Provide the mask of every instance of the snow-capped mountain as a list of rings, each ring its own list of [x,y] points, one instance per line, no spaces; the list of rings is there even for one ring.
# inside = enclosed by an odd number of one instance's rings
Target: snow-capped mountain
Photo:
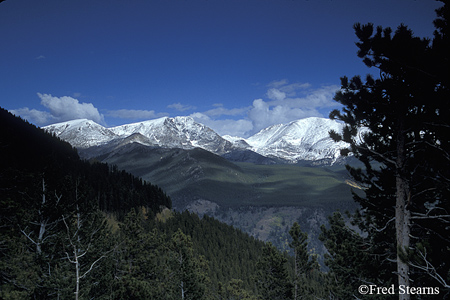
[[[344,125],[333,120],[322,118],[312,117],[291,122],[287,124],[280,124],[271,126],[262,130],[256,134],[245,140],[250,146],[250,150],[265,156],[272,157],[277,157],[291,162],[295,162],[301,160],[316,160],[327,159],[336,160],[340,155],[340,149],[348,145],[343,142],[334,142],[329,136],[329,131],[333,130],[337,132],[341,132]]]
[[[55,124],[44,127],[43,129],[50,133],[54,134],[60,138],[68,142],[73,146],[77,148],[83,149],[95,146],[98,146],[106,144],[119,137],[114,132],[90,120],[84,119],[79,119]]]
[[[123,138],[135,133],[139,133],[148,138],[156,145],[168,148],[173,148],[192,149],[198,147],[207,150],[216,154],[222,154],[229,151],[232,144],[228,141],[224,139],[211,129],[204,125],[194,121],[192,117],[176,117],[174,118],[164,117],[158,119],[114,127],[110,129],[115,134]]]
[[[99,147],[112,144],[123,145],[127,143],[135,142],[143,144],[171,148],[192,149],[198,147],[220,155],[229,151],[232,146],[230,142],[224,139],[207,126],[196,122],[191,117],[176,117],[174,118],[164,117],[158,119],[124,125],[111,128],[106,128],[89,120],[75,120],[51,125],[44,127],[45,130],[56,135],[62,139],[70,143],[76,148],[85,149],[92,147]]]
[[[323,118],[311,118],[303,119],[286,124],[273,125],[246,139],[237,137],[221,136],[208,127],[195,121],[190,117],[178,117],[172,118],[165,117],[157,119],[109,128],[106,128],[89,120],[76,120],[47,126],[43,128],[74,145],[73,146],[83,150],[92,149],[91,153],[100,154],[103,148],[106,153],[129,143],[138,143],[150,146],[157,146],[165,148],[173,148],[192,149],[198,147],[219,155],[227,155],[233,159],[233,154],[238,153],[242,156],[244,149],[247,157],[250,151],[266,157],[275,158],[292,163],[304,160],[313,161],[326,160],[332,163],[340,156],[339,150],[347,145],[342,142],[336,143],[329,136],[329,131],[334,130],[338,132],[342,130],[343,125],[335,121]]]

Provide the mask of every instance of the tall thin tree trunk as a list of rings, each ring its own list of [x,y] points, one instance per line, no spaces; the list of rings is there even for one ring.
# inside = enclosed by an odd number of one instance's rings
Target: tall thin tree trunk
[[[410,245],[410,213],[407,207],[408,196],[409,192],[408,186],[401,177],[397,177],[397,194],[395,214],[396,216],[396,226],[397,248],[397,264],[398,280],[398,284],[406,287],[409,286],[409,265],[400,257],[400,253],[408,249]],[[408,300],[410,299],[409,295],[405,294],[403,295],[399,295],[399,300]]]
[[[409,287],[410,283],[409,276],[409,264],[404,258],[405,255],[401,255],[404,251],[409,250],[410,244],[410,212],[408,207],[410,199],[410,189],[408,181],[405,175],[405,163],[406,159],[405,154],[405,137],[403,129],[404,126],[402,120],[399,120],[399,125],[397,135],[397,149],[396,172],[396,198],[395,217],[397,249],[397,262],[398,282],[399,286]],[[404,293],[406,294],[399,294],[399,300],[409,300],[411,295]]]
[[[78,251],[77,247],[74,246],[74,258],[76,270],[76,287],[75,296],[75,300],[78,300],[79,298],[79,294],[80,276],[80,272],[79,268],[80,268],[78,257]]]
[[[47,221],[47,219],[44,219],[43,213],[45,202],[46,204],[45,185],[45,181],[43,177],[42,182],[42,200],[40,209],[39,210],[38,209],[40,226],[38,238],[36,242],[36,251],[39,255],[42,252],[41,245],[43,241],[46,229]]]
[[[185,298],[184,283],[185,282],[181,281],[181,286],[180,284],[181,288],[181,299],[184,300]]]

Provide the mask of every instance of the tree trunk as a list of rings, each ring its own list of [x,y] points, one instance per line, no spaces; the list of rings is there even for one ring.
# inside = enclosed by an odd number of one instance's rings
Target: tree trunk
[[[405,163],[406,159],[405,154],[405,137],[403,129],[403,124],[402,120],[399,120],[399,125],[397,135],[397,148],[396,171],[396,198],[395,217],[397,249],[397,262],[398,282],[399,286],[409,287],[410,283],[409,276],[409,265],[405,257],[405,251],[409,250],[410,244],[410,212],[408,207],[410,199],[410,190],[408,181],[405,175],[408,172],[405,172]],[[399,294],[399,300],[410,300],[410,295],[408,294]]]
[[[79,265],[77,249],[78,248],[74,247],[74,258],[76,270],[76,287],[75,296],[75,300],[77,300],[79,299],[79,295],[80,277],[80,269],[79,271],[80,265]]]
[[[396,226],[397,248],[397,262],[398,282],[399,286],[409,287],[409,267],[408,263],[404,259],[404,255],[399,255],[409,249],[410,243],[410,213],[407,207],[408,203],[407,204],[409,191],[407,183],[399,177],[397,177],[397,194],[395,216],[396,214]],[[408,300],[410,299],[409,295],[405,294],[403,295],[399,295],[399,300]]]
[[[38,238],[36,244],[36,252],[40,255],[42,251],[41,249],[41,245],[43,241],[46,229],[47,219],[44,219],[42,210],[44,210],[44,206],[46,201],[45,190],[45,181],[43,177],[42,182],[42,198],[41,207],[39,210],[38,209],[40,226]]]
[[[184,283],[182,280],[180,285],[181,287],[181,299],[184,300],[185,298]]]

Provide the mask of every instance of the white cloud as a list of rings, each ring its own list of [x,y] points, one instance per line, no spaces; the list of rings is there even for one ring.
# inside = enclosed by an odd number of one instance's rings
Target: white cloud
[[[153,110],[137,110],[125,109],[122,109],[118,110],[111,110],[106,113],[106,115],[111,117],[125,119],[152,119],[164,116],[167,114],[163,113],[157,113]]]
[[[289,97],[294,97],[298,91],[306,90],[310,88],[312,84],[308,83],[291,83],[286,79],[282,79],[284,80],[274,81],[272,82],[267,85],[270,89],[275,89],[286,94]]]
[[[339,87],[335,85],[325,86],[314,90],[302,91],[302,97],[284,97],[286,98],[278,97],[270,97],[268,98],[274,101],[269,102],[272,105],[280,105],[292,107],[313,108],[333,107],[338,104],[333,99],[335,93]],[[274,95],[278,93],[275,91],[270,92]]]
[[[277,80],[273,81],[268,84],[269,87],[277,88],[281,86],[284,86],[288,84],[288,80],[286,79],[280,79],[282,80]]]
[[[280,87],[281,90],[288,93],[299,90],[304,90],[312,87],[310,83],[291,83]]]
[[[58,97],[54,97],[49,94],[42,94],[38,93],[37,95],[41,100],[40,104],[49,110],[48,111],[32,109],[27,107],[11,110],[12,113],[18,115],[32,123],[40,126],[44,126],[53,123],[62,122],[70,120],[84,118],[89,119],[101,124],[105,124],[104,117],[92,103],[81,103],[76,99],[68,96]]]
[[[327,117],[328,109],[340,106],[332,99],[339,87],[335,85],[328,86],[324,86],[318,89],[311,89],[311,85],[307,83],[297,83],[289,84],[287,80],[282,80],[269,84],[270,88],[267,93],[268,101],[261,99],[254,100],[252,106],[248,112],[248,117],[252,122],[254,127],[252,131],[256,132],[268,126],[276,124],[285,123],[304,118],[311,117]],[[297,94],[303,95],[299,98]]]
[[[195,107],[188,105],[184,105],[178,102],[179,103],[174,103],[167,106],[167,108],[170,108],[174,109],[178,111],[184,111],[192,109],[195,109]]]
[[[197,112],[191,115],[195,120],[208,126],[220,134],[226,134],[244,137],[257,132],[262,129],[275,124],[286,123],[296,120],[311,117],[326,117],[332,108],[338,108],[339,104],[332,99],[339,87],[335,85],[327,86],[323,86],[314,90],[309,83],[289,83],[286,79],[272,82],[268,85],[268,89],[266,93],[267,99],[258,99],[254,100],[251,106],[231,109],[225,107],[221,104],[214,104],[212,109],[201,112]]]
[[[61,122],[76,119],[85,118],[101,124],[105,123],[103,115],[99,113],[98,109],[94,107],[93,103],[81,103],[76,99],[68,96],[58,97],[54,97],[49,94],[42,94],[38,93],[38,95],[41,100],[41,104],[49,110],[51,115],[57,122]]]
[[[268,90],[267,94],[268,98],[272,100],[276,100],[280,101],[286,98],[286,93],[283,92],[276,88],[272,88]]]
[[[248,116],[251,121],[253,125],[253,131],[256,132],[262,129],[275,124],[286,123],[291,121],[309,117],[323,117],[317,110],[313,108],[309,108],[291,107],[287,105],[274,105],[261,99],[257,99],[253,101],[253,107],[248,111]]]
[[[252,131],[253,125],[250,120],[242,119],[237,120],[229,119],[225,119],[217,120],[211,119],[208,115],[201,113],[197,112],[190,115],[194,120],[207,126],[214,130],[214,131],[220,135],[227,135],[243,137],[248,135],[248,133]]]
[[[204,114],[211,117],[212,116],[220,116],[224,115],[229,116],[234,116],[245,115],[249,108],[247,107],[238,108],[230,109],[225,108],[222,104],[214,104],[215,108],[209,110],[202,113]]]
[[[25,119],[34,124],[42,126],[43,125],[47,125],[55,121],[53,117],[49,112],[36,110],[37,109],[30,109],[27,107],[23,107],[25,108],[22,108],[10,110],[11,113],[17,116],[19,116]]]
[[[252,121],[246,118],[245,118],[250,107],[235,108],[231,109],[225,108],[222,103],[213,104],[214,108],[203,112],[196,112],[189,115],[196,121],[205,125],[209,127],[219,134],[222,135],[228,134],[228,135],[244,137],[251,133],[253,128]]]

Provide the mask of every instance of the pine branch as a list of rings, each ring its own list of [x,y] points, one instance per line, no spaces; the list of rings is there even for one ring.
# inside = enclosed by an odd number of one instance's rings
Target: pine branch
[[[377,228],[375,225],[371,224],[370,223],[370,227],[374,229],[375,231],[380,232],[384,231],[388,226],[390,222],[395,221],[396,218],[394,217],[392,218],[386,222],[385,226],[381,228]]]
[[[387,157],[383,154],[373,150],[368,147],[364,147],[356,145],[355,146],[356,148],[360,150],[365,150],[369,152],[375,156],[380,158],[387,163],[391,164],[395,166],[397,165],[395,161]]]
[[[411,216],[411,219],[438,219],[443,222],[446,223],[450,223],[450,214],[444,215],[431,215],[419,213],[415,213],[413,212],[411,213],[415,216]],[[446,220],[447,219],[449,220]]]

